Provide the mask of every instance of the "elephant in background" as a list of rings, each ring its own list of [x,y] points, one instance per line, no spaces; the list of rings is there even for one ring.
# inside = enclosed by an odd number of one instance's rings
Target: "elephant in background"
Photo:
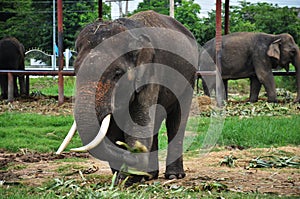
[[[246,32],[239,32],[226,35],[222,37],[221,62],[222,68],[221,74],[225,87],[226,97],[227,99],[227,81],[233,79],[250,78],[250,102],[254,102],[258,101],[258,94],[263,84],[267,92],[268,102],[277,102],[277,98],[274,78],[271,70],[278,67],[285,68],[288,72],[290,62],[294,65],[296,70],[297,96],[294,102],[300,102],[300,54],[299,49],[293,38],[290,34],[283,34],[275,35],[262,33]],[[215,66],[214,63],[207,60],[207,55],[209,55],[214,62],[216,61],[215,48],[215,39],[213,39],[204,44],[204,49],[200,56],[200,70],[215,70]],[[215,77],[202,77],[204,83],[203,84],[205,94],[209,96],[211,91],[215,89]]]
[[[25,68],[24,58],[25,56],[25,49],[23,45],[16,38],[12,37],[6,37],[0,40],[0,69],[3,70],[24,70]],[[24,76],[22,75],[17,75],[19,76],[14,75],[14,80],[13,78],[14,86],[14,97],[19,97],[21,93],[21,95],[25,95],[26,93],[25,83]],[[1,96],[3,99],[7,99],[8,95],[8,76],[6,75],[0,75],[1,92]],[[18,77],[20,88],[20,94],[18,90],[17,79]]]
[[[87,146],[72,151],[87,150],[98,159],[108,161],[113,172],[119,172],[124,163],[130,166],[149,173],[152,178],[158,178],[158,132],[163,120],[166,119],[168,143],[165,178],[169,179],[186,177],[183,167],[183,139],[192,99],[196,68],[198,61],[198,49],[196,41],[191,33],[181,24],[171,17],[159,14],[153,11],[147,11],[138,13],[128,18],[123,18],[108,22],[95,22],[85,27],[78,36],[76,43],[78,55],[75,62],[75,67],[77,79],[76,85],[75,118],[76,122],[71,130],[77,128],[83,143]],[[133,147],[138,143],[143,144],[143,153],[133,153],[116,144],[117,141],[122,141]],[[130,180],[134,182],[142,180],[142,176],[135,176]],[[93,127],[93,119],[96,127]]]

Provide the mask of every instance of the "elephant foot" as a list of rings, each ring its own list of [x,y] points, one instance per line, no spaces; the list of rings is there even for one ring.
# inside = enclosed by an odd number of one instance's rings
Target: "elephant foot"
[[[296,98],[293,102],[294,103],[300,103],[300,98]]]
[[[166,173],[165,176],[165,178],[170,180],[175,179],[181,179],[185,177],[187,175],[184,173],[180,173],[174,174]]]
[[[181,179],[185,177],[186,175],[182,168],[180,167],[167,167],[166,173],[165,174],[165,178],[170,180],[173,179]]]
[[[159,171],[158,170],[156,171],[148,172],[151,176],[152,177],[146,176],[145,177],[146,182],[147,181],[155,179],[158,179]]]
[[[278,103],[278,100],[276,99],[268,99],[267,102],[272,103]]]
[[[171,163],[167,164],[166,168],[165,177],[167,179],[181,179],[185,177],[186,175],[183,168],[183,164],[182,157],[179,158],[175,161]]]
[[[124,184],[125,187],[128,187],[134,185],[136,183],[144,182],[145,180],[145,176],[135,175],[129,175],[122,173],[119,172],[116,179],[114,183],[115,186],[119,185]]]
[[[251,103],[259,102],[258,101],[258,97],[256,97],[250,96],[249,100],[247,100]]]

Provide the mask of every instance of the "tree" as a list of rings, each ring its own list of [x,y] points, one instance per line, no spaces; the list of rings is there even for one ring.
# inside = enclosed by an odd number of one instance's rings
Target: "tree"
[[[200,5],[194,3],[194,0],[175,0],[175,18],[180,22],[188,29],[193,33],[197,40],[200,36],[200,19],[198,16],[200,13],[200,9],[201,9]],[[169,15],[169,0],[165,0],[161,1],[157,0],[144,0],[143,2],[139,3],[137,9],[133,11],[134,12],[130,14],[138,13],[137,12],[149,10],[153,10],[161,14]]]
[[[25,0],[17,1],[3,0],[0,4],[0,38],[7,36],[13,36],[19,39],[24,45],[26,49],[33,48],[40,48],[45,51],[52,52],[53,8],[53,1],[49,0],[45,1],[35,0]],[[97,0],[91,0],[87,1],[81,0],[75,0],[71,1],[63,1],[64,38],[64,48],[74,48],[74,43],[78,33],[83,26],[96,20],[98,16]],[[110,7],[103,3],[103,19],[110,19]]]
[[[300,19],[298,16],[299,11],[294,8],[283,7],[279,7],[276,5],[265,3],[260,3],[252,4],[248,2],[241,2],[240,6],[234,7],[231,13],[231,28],[232,32],[243,31],[244,26],[240,26],[245,23],[247,28],[246,31],[257,31],[272,34],[288,33],[292,35],[299,46],[300,42],[300,34],[299,36],[300,28]]]

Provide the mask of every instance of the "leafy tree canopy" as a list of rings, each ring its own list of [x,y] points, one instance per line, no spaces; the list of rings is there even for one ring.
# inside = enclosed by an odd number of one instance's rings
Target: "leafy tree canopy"
[[[200,33],[200,20],[199,16],[201,8],[199,4],[194,3],[194,0],[175,0],[175,18],[191,31],[197,39],[201,37],[199,35]],[[130,14],[138,13],[137,12],[149,10],[153,10],[161,14],[169,15],[169,0],[143,0],[145,1],[139,3],[137,9],[133,11],[134,12]]]
[[[293,36],[297,44],[300,45],[300,19],[298,16],[300,10],[295,8],[281,7],[280,6],[267,3],[252,3],[241,1],[239,6],[232,6],[230,10],[230,32],[240,32],[244,31],[253,32],[263,32],[271,34],[289,33]],[[215,11],[210,11],[207,18],[202,18],[201,21],[202,22],[201,29],[202,34],[200,39],[202,44],[214,37],[215,23]],[[223,14],[224,17],[224,11]]]
[[[53,18],[53,0],[47,0],[43,1],[39,0],[2,0],[0,3],[0,38],[7,36],[13,36],[20,40],[24,45],[26,49],[33,48],[40,48],[45,51],[52,52]],[[74,48],[74,42],[78,33],[83,26],[96,20],[98,16],[97,0],[73,0],[69,1],[63,1],[63,10],[64,32],[64,48]],[[110,7],[103,3],[103,19],[110,19]],[[57,13],[55,13],[55,17],[57,18]],[[55,29],[57,32],[57,24]]]

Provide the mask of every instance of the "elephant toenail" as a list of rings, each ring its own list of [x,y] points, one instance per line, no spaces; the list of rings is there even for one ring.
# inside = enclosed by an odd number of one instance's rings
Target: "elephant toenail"
[[[168,177],[170,180],[175,179],[176,179],[176,175],[173,174]]]

